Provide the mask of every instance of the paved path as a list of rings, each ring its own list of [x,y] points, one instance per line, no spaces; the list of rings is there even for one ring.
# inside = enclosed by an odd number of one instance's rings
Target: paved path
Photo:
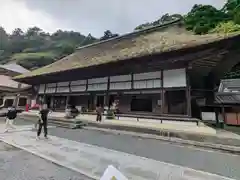
[[[20,149],[4,144],[6,143],[0,142],[0,179],[3,180],[90,180],[89,178],[78,173],[52,163],[29,153]]]
[[[146,179],[149,180],[203,180],[209,179],[214,180],[228,180],[230,179],[219,176],[194,170],[187,168],[166,163],[117,151],[69,140],[53,136],[50,137],[50,140],[35,140],[35,132],[25,131],[17,132],[1,134],[2,141],[25,150],[56,163],[97,179],[101,176],[109,164],[113,165],[122,171],[129,179],[140,180]]]
[[[53,128],[49,130],[50,134],[55,136],[80,142],[94,145],[127,153],[149,158],[168,163],[174,164],[191,168],[225,176],[232,177],[230,178],[240,179],[240,173],[239,169],[240,165],[240,156],[220,152],[216,151],[212,151],[186,146],[181,146],[174,144],[157,140],[151,139],[144,139],[123,134],[119,135],[100,131],[79,129],[73,130],[61,128]]]

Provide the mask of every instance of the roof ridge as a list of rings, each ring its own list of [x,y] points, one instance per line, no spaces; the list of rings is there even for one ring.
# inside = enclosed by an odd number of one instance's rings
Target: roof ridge
[[[147,28],[145,28],[141,30],[135,31],[121,35],[121,36],[114,37],[106,40],[104,40],[90,44],[83,46],[78,47],[77,50],[79,50],[90,47],[101,44],[111,41],[120,39],[129,37],[130,35],[130,37],[134,35],[139,35],[143,33],[147,33],[157,30],[157,29],[167,27],[174,24],[180,23],[183,20],[179,19],[178,19],[165,23],[157,25]]]

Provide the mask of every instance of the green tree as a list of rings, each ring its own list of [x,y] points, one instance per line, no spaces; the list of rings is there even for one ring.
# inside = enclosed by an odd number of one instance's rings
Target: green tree
[[[222,33],[226,34],[234,32],[240,31],[240,25],[233,22],[234,21],[229,21],[227,22],[220,23],[210,32],[217,33]]]
[[[13,60],[27,68],[32,69],[40,67],[51,63],[61,58],[74,52],[76,47],[86,45],[95,42],[97,39],[90,34],[87,37],[78,32],[70,31],[65,31],[59,30],[52,34],[50,34],[37,27],[31,27],[25,33],[20,28],[16,28],[9,36],[2,27],[0,29],[1,49],[4,45],[4,50],[5,51],[1,50],[0,55],[0,63],[5,63]]]
[[[80,46],[84,46],[90,44],[91,44],[97,41],[98,40],[89,33],[88,36],[83,39],[79,45]]]
[[[30,38],[31,37],[38,36],[42,31],[43,33],[42,29],[41,29],[37,27],[32,27],[28,29],[26,33],[26,36]]]
[[[75,51],[76,46],[74,44],[66,42],[62,42],[62,43],[57,45],[58,51],[59,49],[59,53],[61,56],[65,56],[71,54]]]
[[[14,29],[11,35],[13,38],[13,36],[18,37],[24,36],[24,32],[21,30],[23,29],[17,28],[15,29]]]
[[[172,21],[179,20],[183,19],[182,15],[178,14],[174,14],[170,15],[167,13],[168,14],[164,14],[161,18],[156,21],[155,20],[152,24],[153,26],[158,25],[164,24]]]
[[[233,18],[235,13],[237,12],[235,11],[239,11],[240,4],[240,0],[227,0],[226,4],[223,6],[222,11],[226,13],[232,17]]]
[[[0,26],[0,50],[1,52],[0,53],[4,53],[3,52],[6,48],[8,45],[8,35],[3,27]]]
[[[138,26],[133,30],[141,30],[152,26],[152,23],[148,23],[150,22],[142,24]]]
[[[240,24],[240,0],[228,0],[222,9],[222,11],[226,13],[229,17],[229,18],[235,22],[235,23]]]
[[[17,28],[13,30],[13,31],[9,36],[9,45],[8,50],[12,52],[10,53],[18,53],[22,52],[25,48],[27,48],[28,43],[24,33],[20,28]]]
[[[227,21],[228,20],[228,16],[223,12],[210,5],[203,5],[199,4],[201,5],[194,5],[191,11],[186,15],[184,19],[186,28],[191,31],[195,32],[197,34],[205,34],[209,32],[209,31],[217,26],[217,24],[223,21]]]
[[[168,13],[166,14],[165,14],[158,19],[158,20],[151,22],[147,22],[149,23],[142,24],[136,27],[134,30],[140,30],[151,27],[159,25],[173,21],[178,20],[179,20],[183,19],[182,15],[178,14],[174,14],[170,15]]]

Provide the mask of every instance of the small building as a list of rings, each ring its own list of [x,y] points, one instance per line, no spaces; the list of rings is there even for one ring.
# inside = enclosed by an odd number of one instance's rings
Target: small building
[[[31,86],[29,85],[12,80],[12,77],[25,73],[29,72],[28,70],[17,64],[13,63],[9,64],[3,65],[0,65],[0,108],[6,108],[13,105],[17,105],[17,107],[25,107],[27,103],[27,102],[30,97],[32,93]]]
[[[218,116],[222,117],[227,125],[240,125],[240,79],[222,79],[218,91],[215,95],[216,100],[216,104],[222,109],[218,111]]]
[[[221,71],[224,67],[224,62],[229,61],[235,56],[236,52],[237,43],[240,39],[240,34],[219,34],[195,35],[183,29],[181,21],[175,21],[170,23],[131,33],[125,35],[78,48],[76,52],[52,64],[25,74],[15,77],[15,80],[24,83],[34,85],[38,90],[39,98],[43,99],[51,107],[58,110],[64,110],[67,104],[71,104],[85,108],[89,111],[94,110],[96,106],[110,106],[117,99],[119,111],[123,113],[143,113],[161,115],[173,115],[201,117],[200,105],[206,105],[214,101],[214,89],[218,85],[221,75]]]

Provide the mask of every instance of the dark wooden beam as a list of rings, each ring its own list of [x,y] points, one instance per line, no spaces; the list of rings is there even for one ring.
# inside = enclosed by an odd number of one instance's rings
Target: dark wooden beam
[[[131,89],[134,89],[134,73],[131,73]]]
[[[86,89],[87,92],[88,90],[88,86],[89,82],[88,84],[88,79],[86,79],[86,85],[85,83]]]
[[[69,80],[68,86],[70,94],[72,92],[71,89],[71,82]]]
[[[186,68],[186,93],[187,107],[187,115],[191,117],[191,87],[190,83],[189,70],[190,69]]]
[[[109,96],[110,82],[110,78],[108,75],[107,84],[107,89],[106,94],[104,100],[104,106],[107,106],[109,109]]]
[[[161,103],[162,101],[161,106],[161,114],[162,114],[166,113],[164,112],[165,104],[165,91],[163,87],[164,87],[164,74],[162,69],[161,72],[161,95],[160,93],[161,97]]]

